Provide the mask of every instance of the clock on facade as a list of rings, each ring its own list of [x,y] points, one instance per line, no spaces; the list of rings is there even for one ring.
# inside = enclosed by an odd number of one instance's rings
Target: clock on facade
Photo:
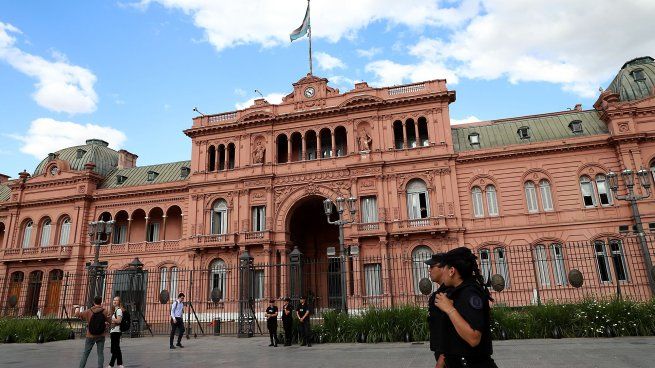
[[[304,95],[306,98],[310,98],[314,97],[315,93],[315,89],[313,87],[309,87],[304,90]]]
[[[57,166],[52,166],[50,169],[50,174],[54,176],[55,175],[57,174],[59,170]]]

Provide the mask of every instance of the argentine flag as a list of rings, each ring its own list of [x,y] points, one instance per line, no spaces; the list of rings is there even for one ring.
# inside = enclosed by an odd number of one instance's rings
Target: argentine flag
[[[306,35],[307,34],[310,27],[310,12],[309,1],[305,16],[301,25],[301,26],[291,32],[290,37],[291,42]]]

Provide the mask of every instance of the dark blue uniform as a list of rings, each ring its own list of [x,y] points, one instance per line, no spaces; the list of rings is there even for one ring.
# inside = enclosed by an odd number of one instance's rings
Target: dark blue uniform
[[[430,334],[430,349],[434,352],[436,361],[442,352],[440,344],[441,340],[441,327],[443,323],[443,319],[447,317],[443,311],[442,311],[434,304],[436,295],[438,293],[446,292],[447,288],[445,285],[441,284],[437,291],[430,295],[428,303],[428,323]]]
[[[443,323],[441,327],[441,336],[449,336],[452,338],[441,339],[440,343],[441,351],[445,356],[447,368],[465,367],[470,368],[498,368],[491,357],[493,352],[492,347],[490,328],[490,313],[489,300],[484,291],[475,283],[466,281],[457,287],[448,290],[446,294],[453,302],[454,308],[473,329],[481,332],[481,340],[477,346],[472,347],[458,335],[449,317],[444,314]]]
[[[308,315],[303,322],[299,321],[299,332],[300,336],[303,340],[302,346],[306,345],[311,346],[310,316]],[[309,307],[306,302],[305,303],[299,304],[296,310],[297,310],[299,316],[302,317],[308,312],[311,313]]]
[[[293,309],[290,303],[288,302],[283,306],[282,315],[282,320],[284,332],[285,342],[285,346],[290,346],[292,342],[292,337],[293,331],[292,333],[293,319]]]
[[[269,332],[271,344],[273,346],[277,346],[277,338],[276,334],[277,330],[277,317],[268,317],[267,320],[267,328]],[[278,312],[278,310],[277,306],[269,306],[266,310],[266,314],[274,314]]]

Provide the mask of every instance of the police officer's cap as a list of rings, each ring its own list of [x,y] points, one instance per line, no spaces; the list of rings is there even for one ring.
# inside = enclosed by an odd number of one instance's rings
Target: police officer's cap
[[[439,265],[443,263],[444,253],[435,253],[427,260],[423,262],[428,266]]]
[[[451,250],[443,254],[443,258],[442,263],[447,265],[451,265],[455,262],[459,260],[475,260],[476,258],[470,249],[466,247],[459,247]]]

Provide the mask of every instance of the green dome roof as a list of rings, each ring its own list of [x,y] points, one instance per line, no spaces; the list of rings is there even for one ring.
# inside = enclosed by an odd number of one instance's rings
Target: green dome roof
[[[639,100],[653,95],[655,83],[655,61],[652,57],[646,56],[633,59],[625,63],[615,78],[610,84],[607,89],[619,94],[620,101],[630,101]]]
[[[68,162],[71,169],[80,171],[84,170],[84,165],[89,162],[93,162],[95,165],[94,172],[104,176],[117,167],[118,163],[118,152],[108,147],[108,142],[98,139],[88,139],[85,145],[70,147],[52,153],[40,162],[34,172],[34,176],[43,174],[47,163],[56,158]]]

